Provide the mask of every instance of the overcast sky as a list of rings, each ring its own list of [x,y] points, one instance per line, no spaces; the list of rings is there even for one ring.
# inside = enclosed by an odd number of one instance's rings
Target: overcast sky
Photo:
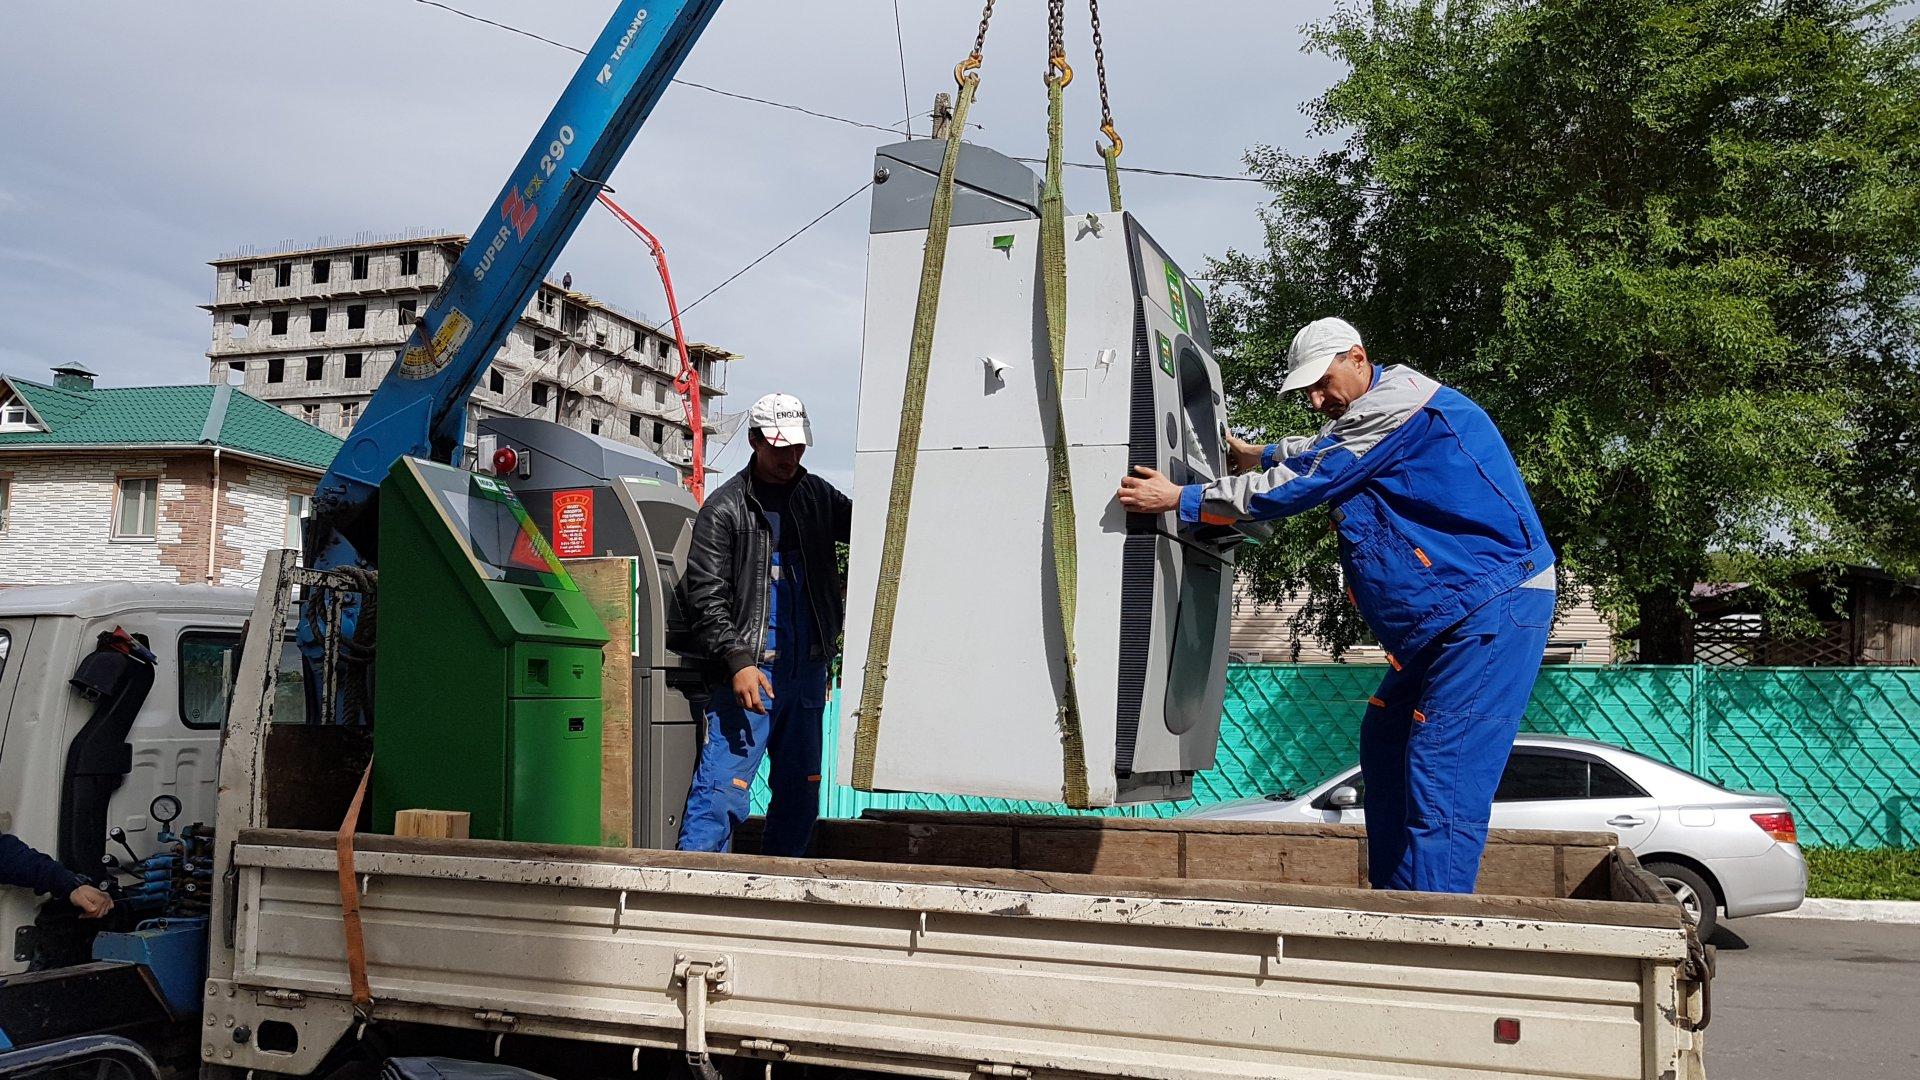
[[[56,363],[79,360],[100,373],[103,386],[206,382],[212,258],[235,250],[424,227],[471,232],[578,62],[576,55],[409,0],[71,1],[6,5],[0,26],[0,314],[0,371],[40,379]],[[611,179],[621,201],[665,243],[684,304],[864,183],[883,133],[672,86]],[[1103,15],[1113,106],[1130,165],[1239,175],[1242,153],[1255,143],[1307,146],[1301,106],[1340,74],[1328,61],[1299,53],[1300,28],[1330,5],[1286,0],[1105,0]],[[819,442],[809,464],[845,485],[850,464],[864,281],[866,197],[860,197],[687,316],[687,333],[746,355],[731,371],[729,410],[777,388],[807,400]],[[904,114],[892,0],[727,0],[680,72],[685,78],[886,126]],[[1017,155],[1044,152],[1044,6],[1037,0],[1002,0],[989,38],[974,141]],[[1128,175],[1126,204],[1192,274],[1227,247],[1258,246],[1259,185]],[[666,311],[647,252],[608,215],[594,211],[555,266],[585,291],[658,318]],[[899,0],[912,111],[925,111],[970,46],[980,7],[969,0]],[[609,0],[446,0],[452,5],[584,48],[613,9]],[[1068,158],[1091,162],[1098,109],[1083,5],[1069,3],[1069,51],[1079,77],[1068,92]],[[1100,172],[1068,170],[1068,210],[1105,208]],[[737,469],[744,445],[733,446],[720,465]]]

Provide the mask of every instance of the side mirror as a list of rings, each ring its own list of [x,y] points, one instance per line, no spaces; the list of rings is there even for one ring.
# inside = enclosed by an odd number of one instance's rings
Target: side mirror
[[[1330,791],[1327,797],[1327,804],[1329,808],[1340,810],[1356,808],[1360,802],[1360,796],[1358,790],[1350,785],[1342,785]]]

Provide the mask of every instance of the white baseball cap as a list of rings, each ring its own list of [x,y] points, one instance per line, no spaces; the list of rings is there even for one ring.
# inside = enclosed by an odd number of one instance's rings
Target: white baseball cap
[[[1310,322],[1295,335],[1288,352],[1288,372],[1282,386],[1282,392],[1298,390],[1312,385],[1324,377],[1333,360],[1354,347],[1363,344],[1360,334],[1351,324],[1340,318],[1328,317]]]
[[[756,401],[750,410],[749,424],[752,429],[759,431],[771,446],[811,445],[810,425],[802,402],[795,396],[777,392],[765,395]]]

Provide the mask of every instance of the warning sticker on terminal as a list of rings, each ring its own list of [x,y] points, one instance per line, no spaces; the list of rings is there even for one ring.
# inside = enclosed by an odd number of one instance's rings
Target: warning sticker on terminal
[[[453,353],[466,340],[472,329],[472,321],[457,308],[449,311],[427,345],[409,347],[403,354],[399,369],[400,377],[408,379],[423,379],[438,373],[445,368]]]

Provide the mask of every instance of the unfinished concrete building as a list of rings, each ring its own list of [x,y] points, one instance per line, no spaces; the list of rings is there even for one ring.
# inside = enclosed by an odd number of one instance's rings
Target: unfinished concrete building
[[[209,310],[213,319],[210,382],[232,384],[327,432],[341,436],[350,430],[465,245],[462,234],[421,233],[258,252],[246,250],[212,261],[217,276]],[[683,402],[671,387],[680,365],[670,329],[574,290],[569,277],[544,282],[473,392],[467,413],[469,451],[480,419],[492,416],[539,416],[588,433],[647,448],[684,467],[690,460],[690,434]],[[724,394],[731,353],[711,345],[689,343],[689,355],[701,374],[703,415],[708,432],[716,431],[714,399]]]

